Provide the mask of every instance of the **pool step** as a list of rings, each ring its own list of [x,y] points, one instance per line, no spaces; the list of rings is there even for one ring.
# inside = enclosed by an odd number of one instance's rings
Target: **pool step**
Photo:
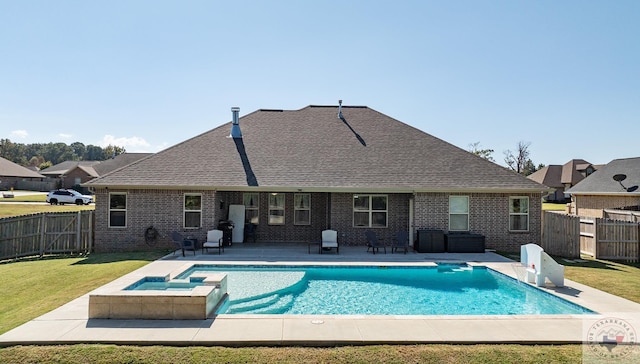
[[[257,314],[281,314],[289,309],[292,304],[294,299],[293,295],[284,295],[286,296],[281,296],[279,300],[274,304],[264,308],[256,310],[250,313]]]
[[[243,300],[242,302],[238,303],[231,302],[231,305],[227,313],[239,313],[250,312],[254,310],[269,306],[275,303],[279,300],[279,295],[275,294],[255,299],[247,300]]]
[[[293,295],[287,295],[281,296],[277,294],[267,296],[253,300],[245,301],[241,303],[231,305],[226,313],[234,314],[241,313],[264,314],[280,313],[282,309],[290,305],[293,301]]]

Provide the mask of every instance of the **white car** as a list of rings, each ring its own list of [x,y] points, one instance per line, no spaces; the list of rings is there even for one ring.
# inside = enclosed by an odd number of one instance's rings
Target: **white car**
[[[58,204],[62,205],[66,203],[81,205],[85,204],[87,205],[93,202],[93,197],[89,195],[84,195],[76,191],[71,189],[68,190],[62,189],[58,190],[51,191],[47,194],[46,201],[47,202],[53,205]]]

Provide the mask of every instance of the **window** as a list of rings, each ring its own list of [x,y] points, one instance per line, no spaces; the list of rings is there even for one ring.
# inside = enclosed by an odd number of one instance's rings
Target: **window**
[[[243,193],[243,203],[245,206],[245,221],[252,224],[259,224],[259,193]]]
[[[285,195],[278,193],[271,193],[269,196],[268,221],[268,224],[273,225],[283,225],[285,222]]]
[[[449,231],[469,231],[469,196],[449,196]]]
[[[509,231],[529,231],[529,197],[509,197]]]
[[[387,227],[387,214],[388,216],[387,206],[388,196],[384,195],[353,195],[353,225],[356,227]]]
[[[127,200],[127,193],[109,193],[109,227],[126,227]]]
[[[184,194],[184,228],[189,229],[195,229],[201,227],[202,206],[202,194]]]
[[[310,225],[311,212],[310,203],[310,194],[294,194],[294,225]]]

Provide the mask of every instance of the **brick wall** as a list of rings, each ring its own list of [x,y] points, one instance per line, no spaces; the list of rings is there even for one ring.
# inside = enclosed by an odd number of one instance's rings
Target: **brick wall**
[[[384,243],[390,243],[392,239],[396,235],[398,231],[407,231],[409,227],[409,204],[410,194],[386,194],[388,197],[388,204],[387,227],[383,228],[353,227],[353,198],[354,194],[348,193],[331,193],[331,228],[339,232],[339,243],[346,245],[357,245],[366,246],[366,240],[364,234],[366,230],[371,230],[375,231],[378,238],[384,239]]]
[[[90,176],[80,168],[74,168],[71,172],[63,177],[63,184],[61,188],[69,189],[74,187],[76,184],[76,178],[80,178],[80,183],[84,183],[94,178],[94,177]]]
[[[169,235],[174,230],[197,238],[201,241],[205,240],[207,231],[217,227],[219,220],[228,218],[228,208],[230,204],[242,204],[243,192],[226,192],[202,191],[202,227],[198,229],[183,229],[183,195],[195,191],[171,190],[131,190],[127,191],[98,189],[96,195],[95,248],[97,252],[142,250],[175,247]],[[291,242],[302,243],[319,240],[321,231],[330,228],[338,231],[340,244],[365,246],[364,232],[371,228],[386,242],[390,242],[398,231],[406,231],[409,227],[409,204],[412,194],[388,194],[388,224],[386,228],[353,227],[353,193],[311,193],[312,225],[293,225],[294,210],[293,205],[294,193],[285,193],[285,225],[268,225],[268,193],[259,193],[259,222],[256,239],[261,242]],[[509,232],[509,194],[468,194],[470,206],[470,232],[486,235],[487,248],[508,251],[517,251],[520,245],[530,242],[540,243],[540,225],[541,197],[538,193],[529,195],[530,212],[529,232]],[[448,209],[449,193],[420,193],[415,195],[414,229],[420,228],[448,230]],[[108,208],[109,192],[127,192],[127,226],[123,228],[108,227]],[[144,232],[150,226],[154,226],[160,234],[158,241],[151,247],[144,241]]]
[[[114,190],[98,189],[95,194],[96,203],[95,242],[95,251],[100,252],[131,251],[164,248],[173,249],[174,245],[169,234],[174,230],[197,238],[201,241],[205,240],[207,231],[217,225],[218,217],[220,213],[215,191],[202,191],[202,227],[198,229],[183,229],[183,197],[186,192],[190,193],[194,191],[168,190]],[[126,227],[108,227],[109,205],[109,192],[127,192],[127,202]],[[158,231],[160,236],[153,246],[147,245],[144,238],[144,233],[149,226],[154,226]]]
[[[574,201],[573,203],[575,207],[574,213],[580,216],[602,218],[603,216],[603,209],[613,209],[631,206],[640,206],[640,197],[630,196],[609,196],[587,195],[573,195]]]
[[[492,194],[472,193],[470,194],[455,194],[463,196],[469,196],[469,226],[470,232],[484,235],[486,239],[486,248],[504,251],[519,251],[520,245],[530,242],[541,243],[541,194]],[[448,216],[449,193],[418,193],[415,197],[414,225],[416,229],[436,229],[448,231],[449,215]],[[529,217],[529,232],[509,232],[509,197],[528,196],[530,212]]]

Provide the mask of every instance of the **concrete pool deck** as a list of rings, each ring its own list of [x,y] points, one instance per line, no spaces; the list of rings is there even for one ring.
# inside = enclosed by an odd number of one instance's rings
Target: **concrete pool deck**
[[[0,346],[93,343],[190,346],[253,346],[257,345],[280,346],[304,345],[313,346],[435,343],[581,343],[587,341],[590,328],[609,317],[626,322],[636,331],[640,331],[640,304],[565,279],[565,288],[544,288],[546,291],[599,313],[594,315],[458,316],[376,316],[354,315],[345,316],[281,315],[221,315],[207,320],[134,320],[88,319],[89,293],[18,327],[0,336]],[[512,261],[494,253],[462,254],[444,253],[370,254],[362,247],[341,247],[338,256],[334,251],[319,255],[316,247],[309,255],[307,245],[279,244],[235,244],[220,255],[213,253],[182,256],[178,254],[168,255],[91,292],[101,292],[145,276],[162,275],[191,263],[278,264],[345,264],[424,265],[434,262],[465,262],[484,265],[513,277],[517,275]]]

